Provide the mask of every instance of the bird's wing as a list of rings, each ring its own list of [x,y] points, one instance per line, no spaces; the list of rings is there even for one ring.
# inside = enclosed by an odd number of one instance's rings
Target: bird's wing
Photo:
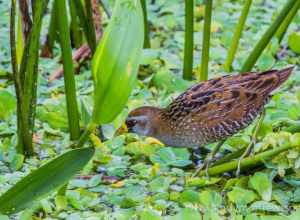
[[[212,128],[221,124],[229,124],[239,129],[248,125],[261,111],[264,105],[268,101],[271,92],[286,80],[292,69],[278,70],[273,70],[261,73],[248,73],[240,75],[228,76],[210,80],[193,86],[174,100],[165,110],[165,115],[172,120],[175,120],[189,116],[196,123],[208,128]]]

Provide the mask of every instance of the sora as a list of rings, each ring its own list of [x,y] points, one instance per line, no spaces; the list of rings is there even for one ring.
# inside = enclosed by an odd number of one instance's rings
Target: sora
[[[293,67],[289,67],[281,70],[273,70],[262,72],[254,72],[237,75],[229,75],[214,79],[194,85],[185,92],[178,96],[170,105],[165,108],[159,108],[147,106],[138,108],[130,112],[126,122],[129,131],[140,135],[149,136],[156,138],[167,145],[175,147],[200,147],[206,144],[218,141],[223,140],[245,128],[262,112],[266,103],[270,100],[271,92],[277,88],[287,80],[292,71]]]

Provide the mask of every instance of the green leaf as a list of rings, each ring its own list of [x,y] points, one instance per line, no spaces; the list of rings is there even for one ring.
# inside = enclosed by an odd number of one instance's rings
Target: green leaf
[[[18,212],[30,206],[36,202],[52,192],[65,184],[77,173],[85,166],[92,157],[94,153],[94,148],[82,148],[69,151],[52,160],[31,173],[22,179],[15,185],[0,197],[0,212],[6,214],[10,214]]]
[[[256,172],[249,180],[249,185],[252,189],[256,190],[263,200],[268,201],[270,201],[272,196],[272,183],[267,174],[260,172]]]
[[[143,26],[143,17],[141,5],[139,0],[117,0],[113,11],[113,15],[109,24],[94,55],[92,62],[92,70],[95,88],[94,93],[94,98],[93,121],[96,123],[109,123],[119,114],[124,107],[135,84],[140,59],[142,52],[144,35]]]
[[[163,166],[170,166],[183,167],[188,165],[192,163],[189,159],[190,154],[189,153],[187,149],[173,148],[167,147],[165,147],[158,150],[156,154],[150,156],[150,159],[152,163],[158,163]]]
[[[0,120],[3,119],[3,120],[6,119],[13,113],[16,106],[16,100],[14,96],[10,93],[4,90],[1,90],[0,93]]]
[[[139,216],[141,217],[138,219],[143,220],[160,220],[162,219],[158,214],[151,210],[148,210],[141,212]]]
[[[66,105],[65,105],[63,100],[62,99],[54,100],[50,99],[45,102],[43,102],[43,105],[38,106],[37,109],[37,118],[42,121],[47,123],[54,129],[60,129],[64,131],[67,131],[68,127],[68,119],[66,109]]]
[[[183,92],[195,83],[193,82],[187,81],[180,78],[175,74],[174,74],[169,70],[165,68],[165,69],[160,70],[153,76],[152,81],[153,85],[160,89],[164,89],[168,92],[170,93],[179,92]]]
[[[257,198],[256,194],[252,191],[237,187],[233,187],[235,188],[227,194],[230,201],[238,205],[246,205],[251,202]],[[244,196],[241,196],[242,195]]]
[[[182,192],[180,196],[180,201],[183,203],[199,203],[200,200],[199,193],[195,191],[191,190],[186,190]]]
[[[300,34],[296,32],[293,32],[293,33],[289,35],[288,40],[288,45],[292,51],[296,53],[300,53]]]
[[[209,209],[214,208],[219,208],[220,205],[221,207],[222,202],[222,198],[220,194],[214,191],[202,191],[200,194],[200,201],[205,207]]]

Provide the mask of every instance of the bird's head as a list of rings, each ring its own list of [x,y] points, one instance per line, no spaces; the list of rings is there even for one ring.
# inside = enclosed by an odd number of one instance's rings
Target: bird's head
[[[130,112],[126,120],[126,125],[128,129],[129,132],[137,133],[137,134],[145,136],[150,136],[155,137],[159,124],[158,126],[158,122],[160,115],[161,110],[158,108],[148,106],[144,106],[136,109]]]

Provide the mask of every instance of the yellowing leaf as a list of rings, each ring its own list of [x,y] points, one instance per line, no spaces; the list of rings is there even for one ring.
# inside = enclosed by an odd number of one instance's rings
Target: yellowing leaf
[[[145,138],[145,141],[150,144],[154,144],[162,146],[164,146],[164,144],[157,139],[152,137],[149,137]]]
[[[120,188],[124,186],[124,181],[119,181],[110,185],[112,186],[110,187],[116,188]]]
[[[94,145],[94,146],[99,147],[103,146],[103,144],[100,139],[99,137],[92,133],[91,135],[90,133],[90,139]]]

